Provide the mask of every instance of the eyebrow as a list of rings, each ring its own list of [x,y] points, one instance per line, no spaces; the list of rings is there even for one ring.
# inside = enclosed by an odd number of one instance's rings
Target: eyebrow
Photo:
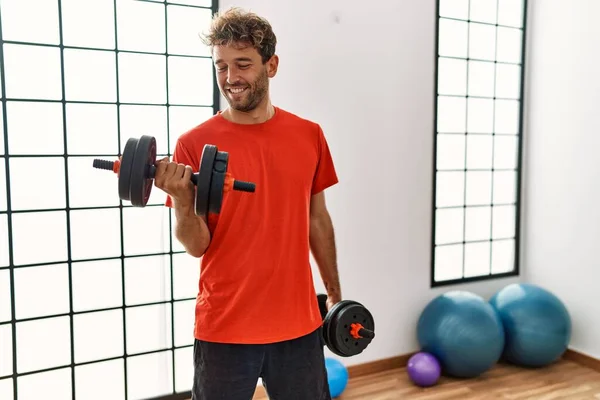
[[[248,57],[239,57],[234,60],[234,61],[238,61],[237,62],[241,61],[245,61],[250,62],[252,61],[252,59]],[[215,64],[218,64],[224,62],[224,60],[222,59],[217,59],[215,62]]]

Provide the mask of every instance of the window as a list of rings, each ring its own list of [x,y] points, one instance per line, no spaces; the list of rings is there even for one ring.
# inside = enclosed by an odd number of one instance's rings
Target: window
[[[438,0],[435,130],[432,266],[431,285],[435,286],[514,275],[518,274],[518,263],[521,147],[526,6],[526,0]]]
[[[159,157],[171,154],[179,134],[211,117],[219,108],[219,95],[209,54],[197,35],[206,30],[217,5],[211,0],[152,1],[144,0],[116,0],[88,2],[79,0],[3,0],[0,4],[0,85],[1,89],[0,130],[0,399],[44,398],[50,391],[56,399],[189,399],[192,380],[193,319],[198,275],[197,260],[187,255],[172,234],[173,213],[164,206],[165,193],[154,188],[148,206],[141,209],[119,201],[116,175],[91,167],[93,158],[117,159],[128,138],[151,134],[157,138]]]

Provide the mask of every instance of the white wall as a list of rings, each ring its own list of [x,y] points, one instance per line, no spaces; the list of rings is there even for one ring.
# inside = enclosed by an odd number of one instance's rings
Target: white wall
[[[598,159],[600,144],[600,76],[598,66],[598,56],[600,29],[595,17],[600,13],[600,3],[596,0],[545,0],[530,2],[529,44],[527,101],[528,106],[526,132],[526,182],[524,224],[524,259],[526,279],[550,289],[563,299],[572,314],[573,324],[572,348],[600,359],[600,306],[598,291],[600,279],[599,257],[600,235],[600,207],[598,201],[600,194],[600,163]]]
[[[328,204],[335,224],[344,297],[362,302],[374,313],[377,337],[364,354],[343,360],[349,365],[405,354],[417,350],[415,327],[420,312],[431,298],[447,289],[467,288],[486,297],[516,278],[434,290],[430,290],[430,261],[433,145],[436,0],[381,0],[375,4],[343,0],[309,0],[294,2],[275,0],[221,0],[221,9],[238,6],[257,12],[270,20],[278,37],[279,73],[271,82],[274,104],[321,123],[330,144],[341,182],[327,193]],[[315,268],[317,288],[323,289]]]

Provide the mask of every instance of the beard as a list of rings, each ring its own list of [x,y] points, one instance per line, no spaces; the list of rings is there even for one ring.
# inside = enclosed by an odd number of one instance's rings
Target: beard
[[[242,85],[238,84],[234,85],[229,85],[229,88],[241,88],[246,87],[246,89],[238,99],[238,95],[233,94],[226,89],[221,89],[221,93],[225,98],[232,109],[243,112],[248,112],[253,110],[260,104],[267,94],[268,86],[268,77],[266,69],[263,69],[262,73],[254,82],[247,85]]]

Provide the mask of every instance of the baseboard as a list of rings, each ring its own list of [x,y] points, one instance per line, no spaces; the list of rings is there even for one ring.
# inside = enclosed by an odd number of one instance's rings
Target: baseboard
[[[580,352],[570,349],[568,349],[563,355],[563,359],[571,361],[587,367],[600,372],[600,360]]]

